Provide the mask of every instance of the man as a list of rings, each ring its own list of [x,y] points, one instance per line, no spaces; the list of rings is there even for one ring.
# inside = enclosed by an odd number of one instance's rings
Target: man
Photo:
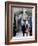
[[[25,31],[26,29],[25,24],[26,20],[23,20],[23,21],[22,25],[23,23],[22,28],[23,36],[25,36]]]
[[[29,28],[30,30],[30,36],[32,36],[32,9],[30,9],[25,12],[28,16],[28,24],[30,24]]]
[[[32,15],[28,16],[28,21],[30,25],[29,29],[30,27],[30,36],[32,36]]]

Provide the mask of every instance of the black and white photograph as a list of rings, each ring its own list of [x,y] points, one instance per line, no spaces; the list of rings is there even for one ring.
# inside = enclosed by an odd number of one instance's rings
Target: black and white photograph
[[[13,12],[14,16],[13,17],[11,16],[12,17],[11,22],[12,23],[11,26],[12,36],[15,37],[23,37],[21,36],[26,37],[24,36],[29,37],[27,36],[32,36],[32,8],[28,7],[22,8],[18,7],[14,7],[12,8],[14,13]]]

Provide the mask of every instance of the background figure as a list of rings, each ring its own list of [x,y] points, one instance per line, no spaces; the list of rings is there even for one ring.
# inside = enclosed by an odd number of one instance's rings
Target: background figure
[[[23,37],[25,35],[25,31],[26,29],[24,24],[22,27]]]
[[[16,36],[16,18],[15,20],[16,16],[14,13],[14,19],[13,30],[13,36]]]
[[[29,9],[25,12],[28,16],[28,24],[30,24],[29,29],[30,29],[29,33],[30,31],[30,36],[32,36],[32,9]]]
[[[22,25],[22,31],[24,37],[25,35],[26,27],[25,26],[26,20],[23,20]]]
[[[29,34],[29,29],[30,25],[28,21],[28,16],[27,16],[25,25],[26,29],[25,32],[27,37]]]
[[[32,18],[31,14],[28,18],[28,23],[29,21],[30,27],[29,26],[30,29],[30,36],[32,36]]]

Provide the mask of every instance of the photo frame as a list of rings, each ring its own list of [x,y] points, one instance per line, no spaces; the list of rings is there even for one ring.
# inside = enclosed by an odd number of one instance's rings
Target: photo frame
[[[32,3],[18,2],[14,2],[9,1],[5,2],[5,44],[9,45],[10,44],[16,44],[29,43],[33,43],[37,42],[37,4],[36,3]]]

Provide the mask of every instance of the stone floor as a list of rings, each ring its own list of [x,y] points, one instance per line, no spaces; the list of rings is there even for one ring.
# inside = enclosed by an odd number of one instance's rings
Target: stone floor
[[[22,37],[23,35],[22,31],[20,31],[16,33],[16,37]],[[28,35],[29,37],[29,32],[27,33]],[[25,35],[26,37],[26,32]]]

